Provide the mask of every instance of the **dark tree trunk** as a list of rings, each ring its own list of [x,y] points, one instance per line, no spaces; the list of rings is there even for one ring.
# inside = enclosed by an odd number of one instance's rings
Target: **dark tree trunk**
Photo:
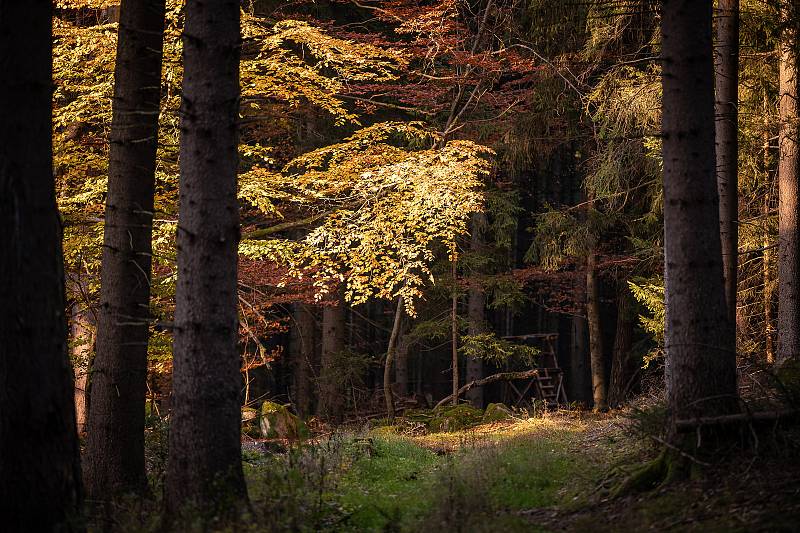
[[[404,300],[399,296],[396,308],[393,324],[387,349],[387,354],[384,369],[383,386],[387,411],[387,417],[393,421],[395,414],[395,407],[392,388],[391,377],[391,371],[394,359],[396,345],[401,325],[404,309]]]
[[[171,517],[183,509],[197,511],[204,522],[215,516],[224,519],[233,519],[247,498],[241,462],[240,425],[240,358],[237,348],[237,252],[239,237],[237,190],[237,164],[240,33],[239,28],[239,2],[231,0],[189,0],[186,5],[183,60],[184,64],[180,156],[181,168],[178,240],[178,275],[175,312],[173,394],[166,490],[167,515]]]
[[[468,335],[477,335],[485,332],[485,312],[486,298],[482,287],[473,279],[468,292]],[[472,215],[471,226],[471,253],[480,254],[483,250],[482,228],[485,224],[485,215],[477,213]],[[483,361],[479,358],[466,358],[465,381],[470,382],[480,380],[483,376]],[[484,402],[484,392],[482,387],[475,387],[466,392],[466,397],[474,407],[483,408]]]
[[[666,312],[665,337],[667,397],[672,419],[726,414],[737,410],[736,366],[733,327],[729,320],[725,301],[719,223],[719,204],[716,183],[714,139],[714,102],[712,40],[712,0],[664,0],[662,21],[663,107],[662,131],[663,143],[665,250],[665,298]]]
[[[0,108],[0,289],[0,484],[0,514],[4,531],[80,531],[81,476],[76,428],[72,369],[68,357],[64,278],[59,215],[56,207],[52,163],[51,119],[52,77],[52,3],[48,0],[17,1],[0,0],[0,93],[4,96]]]
[[[588,359],[587,340],[588,336],[587,329],[587,321],[584,317],[574,316],[571,321],[570,369],[567,385],[570,393],[569,397],[572,401],[588,403],[590,397],[589,376],[587,365]]]
[[[110,140],[109,178],[104,231],[100,303],[95,357],[92,370],[92,407],[88,423],[86,483],[88,496],[93,500],[103,500],[122,492],[143,492],[146,488],[144,453],[144,408],[146,388],[153,208],[165,7],[165,0],[125,1],[121,5]]]
[[[294,322],[291,330],[292,366],[294,373],[294,400],[296,409],[299,415],[305,417],[312,414],[314,365],[315,353],[315,320],[313,314],[307,305],[297,302],[293,307],[293,314]]]
[[[587,257],[586,284],[586,290],[587,300],[586,305],[589,334],[589,348],[591,365],[593,409],[597,411],[604,411],[608,408],[602,335],[601,322],[601,314],[599,296],[599,281],[597,276],[596,259],[593,249]]]
[[[718,6],[716,10],[717,34],[717,41],[715,49],[715,131],[717,183],[719,198],[719,216],[726,302],[729,320],[735,325],[737,297],[738,220],[738,106],[739,0],[718,0]]]
[[[320,363],[321,367],[320,374],[320,395],[319,402],[322,413],[328,418],[337,422],[343,419],[345,406],[344,385],[340,377],[340,363],[337,356],[345,349],[346,317],[344,300],[341,294],[335,305],[328,305],[323,307],[322,329],[322,347]]]
[[[800,236],[798,232],[798,220],[800,216],[800,205],[798,198],[800,179],[800,148],[798,138],[800,131],[798,112],[798,52],[797,27],[800,14],[796,10],[797,2],[786,2],[782,10],[782,20],[785,26],[784,33],[780,47],[779,80],[779,108],[780,120],[778,182],[779,195],[778,305],[777,321],[778,335],[778,346],[776,362],[780,365],[791,359],[800,358],[800,287],[798,277],[800,273]]]
[[[609,403],[611,407],[619,407],[630,390],[630,384],[636,372],[636,368],[632,361],[631,353],[634,321],[631,296],[626,281],[623,279],[618,290],[617,303],[617,320],[611,370],[611,377],[609,389]]]

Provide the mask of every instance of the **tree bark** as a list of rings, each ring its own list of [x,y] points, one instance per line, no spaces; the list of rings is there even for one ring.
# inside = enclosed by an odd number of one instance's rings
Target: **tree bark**
[[[621,280],[617,296],[617,320],[611,370],[611,377],[609,391],[609,403],[611,407],[619,407],[624,400],[629,391],[629,384],[636,370],[631,363],[631,354],[634,319],[630,292],[627,286],[626,280]]]
[[[315,322],[313,314],[306,304],[296,303],[293,307],[294,322],[291,332],[292,359],[293,361],[295,406],[299,415],[303,417],[309,416],[312,412],[313,394],[313,387],[315,344]]]
[[[593,406],[594,411],[604,411],[608,409],[603,346],[600,312],[599,289],[599,282],[597,278],[596,255],[593,249],[587,257],[586,284],[587,303],[586,304],[589,335]]]
[[[778,346],[776,362],[780,365],[791,359],[796,359],[800,354],[800,288],[798,278],[800,271],[800,237],[798,233],[798,220],[800,213],[800,204],[798,200],[798,189],[800,181],[800,157],[798,117],[798,77],[797,28],[799,15],[795,9],[796,2],[786,2],[781,10],[782,20],[785,27],[780,48],[779,75],[779,110],[780,120],[778,182],[779,195],[778,305],[777,327],[778,331]]]
[[[72,303],[70,310],[70,358],[73,363],[75,384],[74,393],[77,432],[81,434],[85,432],[88,419],[89,403],[89,376],[94,349],[95,330],[96,330],[91,313],[83,301],[77,300]]]
[[[343,386],[339,374],[338,368],[340,364],[337,360],[338,356],[345,348],[345,333],[346,319],[344,299],[340,293],[336,305],[327,305],[323,307],[321,364],[320,403],[323,415],[336,422],[343,420],[345,401]]]
[[[0,228],[0,361],[0,514],[5,531],[77,531],[82,529],[80,514],[82,495],[78,439],[76,434],[73,376],[68,357],[64,278],[59,215],[56,206],[52,164],[52,3],[48,0],[21,2],[1,0],[0,7],[0,93],[4,95],[0,109]]]
[[[453,287],[451,309],[451,347],[452,369],[452,401],[453,405],[457,405],[459,396],[459,370],[458,347],[458,320],[457,309],[458,303],[457,280],[457,263],[454,257],[452,260],[452,275]]]
[[[473,279],[468,292],[468,335],[477,335],[485,332],[485,313],[486,299],[483,289],[476,284],[476,280]],[[485,223],[485,215],[478,213],[473,213],[471,221],[471,252],[476,255],[483,252],[483,241],[481,230]],[[480,380],[483,376],[483,361],[479,358],[466,358],[466,373],[465,380],[469,382]],[[466,398],[477,408],[483,408],[484,402],[484,389],[479,387],[468,390]]]
[[[588,403],[589,395],[588,375],[587,366],[587,321],[584,317],[574,316],[572,320],[570,354],[570,372],[567,382],[569,386],[571,400]]]
[[[403,319],[401,324],[396,343],[394,367],[395,365],[395,385],[394,389],[397,394],[401,396],[407,396],[409,389],[409,369],[408,371],[410,343],[407,335],[408,325],[408,320]]]
[[[104,231],[100,303],[95,357],[92,370],[92,407],[88,423],[87,456],[91,458],[86,472],[87,492],[91,500],[103,500],[123,492],[143,492],[147,488],[144,453],[144,408],[146,389],[152,242],[152,227],[165,8],[165,0],[125,1],[121,5],[110,140],[109,176]]]
[[[183,60],[184,64],[180,156],[181,168],[178,237],[178,275],[175,312],[173,394],[166,487],[166,515],[173,518],[182,511],[197,511],[203,524],[214,518],[224,521],[234,519],[247,500],[241,461],[240,426],[241,361],[237,348],[238,332],[237,268],[239,232],[237,192],[237,166],[240,33],[239,28],[239,3],[232,0],[189,0],[186,5]]]
[[[734,332],[728,317],[724,291],[714,144],[714,98],[712,44],[712,0],[664,0],[662,21],[663,109],[662,127],[664,182],[665,262],[665,297],[666,313],[665,336],[667,396],[674,434],[674,420],[704,415],[714,416],[735,412],[737,408],[736,366]]]
[[[764,196],[763,215],[763,254],[762,258],[763,282],[763,305],[765,329],[765,342],[766,362],[772,365],[775,361],[775,347],[774,338],[775,330],[773,313],[774,293],[774,284],[773,269],[774,261],[773,242],[769,222],[770,213],[773,207],[773,197],[770,176],[770,151],[769,104],[768,98],[765,92],[764,101],[764,119],[763,148],[763,173],[767,191]]]
[[[719,0],[716,11],[717,39],[715,50],[715,135],[717,185],[719,197],[719,216],[726,303],[728,311],[728,318],[735,327],[736,319],[737,288],[738,230],[738,107],[739,37],[739,0]]]
[[[404,302],[402,297],[398,297],[394,320],[387,350],[387,354],[384,368],[383,385],[388,419],[393,421],[395,414],[395,409],[391,379],[391,371],[394,358],[396,344],[398,337],[404,311]]]

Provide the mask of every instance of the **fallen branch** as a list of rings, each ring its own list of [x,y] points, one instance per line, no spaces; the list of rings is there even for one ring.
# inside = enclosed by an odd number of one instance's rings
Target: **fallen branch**
[[[539,375],[539,370],[527,370],[529,371],[508,372],[495,374],[479,380],[474,380],[461,387],[458,391],[459,398],[466,392],[475,387],[484,386],[497,381],[509,381],[531,379]],[[451,400],[454,394],[450,394],[437,403],[434,408],[438,408]]]
[[[800,413],[800,409],[785,409],[783,410],[754,412],[752,413],[744,413],[711,417],[698,417],[693,419],[679,420],[675,422],[676,428],[678,432],[690,432],[701,426],[720,425],[748,422],[767,421],[774,421],[783,418],[797,417]]]

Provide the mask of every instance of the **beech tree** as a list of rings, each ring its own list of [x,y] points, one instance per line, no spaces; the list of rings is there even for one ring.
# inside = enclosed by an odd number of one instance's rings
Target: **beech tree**
[[[779,147],[778,180],[779,212],[779,245],[778,274],[779,278],[778,329],[778,346],[776,362],[780,364],[800,357],[800,237],[797,232],[800,219],[800,148],[798,138],[800,120],[798,116],[798,99],[800,95],[798,73],[798,27],[800,23],[800,10],[794,1],[781,2],[782,35],[780,44],[779,75],[779,109],[780,127],[778,143]]]
[[[720,0],[716,9],[715,82],[715,131],[717,180],[720,210],[720,227],[726,302],[728,313],[728,319],[735,327],[737,299],[738,231],[738,129],[739,0]]]
[[[665,335],[667,398],[672,420],[727,414],[738,409],[734,333],[727,316],[724,292],[719,224],[719,204],[716,183],[714,139],[714,87],[712,47],[712,0],[665,0],[663,7],[662,29],[663,99],[662,131],[664,192],[664,266],[666,314]]]
[[[180,206],[177,237],[178,267],[173,353],[173,395],[166,488],[167,513],[173,515],[185,509],[199,511],[204,521],[214,518],[235,519],[247,497],[241,462],[240,425],[240,359],[237,347],[237,248],[239,240],[239,217],[237,193],[240,27],[240,3],[230,0],[189,0],[186,6],[183,61],[184,66],[180,158]]]
[[[165,11],[165,0],[127,1],[121,3],[111,128],[108,190],[106,202],[100,302],[95,356],[92,368],[92,393],[87,446],[87,489],[91,499],[100,500],[122,491],[143,491],[146,487],[144,448],[144,415],[150,311],[150,291],[155,177]]]
[[[2,0],[0,4],[0,90],[4,97],[0,110],[0,223],[3,229],[0,239],[0,395],[0,512],[4,529],[11,531],[69,531],[82,529],[80,518],[82,498],[81,475],[73,398],[73,377],[68,358],[64,276],[61,242],[61,225],[56,207],[52,160],[52,3],[48,0],[25,2]]]

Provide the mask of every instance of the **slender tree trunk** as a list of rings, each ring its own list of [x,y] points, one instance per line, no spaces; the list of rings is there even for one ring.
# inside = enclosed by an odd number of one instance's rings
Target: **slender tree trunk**
[[[165,6],[164,0],[125,1],[121,5],[111,132],[108,190],[106,209],[96,352],[92,370],[92,407],[88,424],[87,456],[91,458],[87,466],[86,479],[88,496],[93,500],[103,500],[122,492],[142,492],[147,488],[144,454],[144,408],[146,389],[153,209]]]
[[[590,355],[593,398],[593,407],[595,411],[604,411],[608,409],[603,347],[601,323],[601,314],[599,296],[599,281],[597,277],[596,255],[593,249],[587,257],[586,283],[587,299],[586,307],[589,332]]]
[[[798,358],[800,354],[800,288],[798,277],[800,273],[800,237],[798,233],[798,222],[800,207],[798,200],[798,189],[800,181],[800,156],[798,119],[798,58],[797,21],[800,14],[796,10],[796,2],[786,2],[782,10],[782,17],[785,27],[780,49],[779,76],[779,110],[780,120],[778,182],[779,186],[779,201],[778,314],[777,318],[778,340],[777,363],[782,364],[789,360]]]
[[[237,348],[238,332],[237,268],[239,232],[236,171],[237,167],[240,32],[239,28],[240,4],[232,0],[189,0],[186,5],[183,60],[184,64],[180,156],[181,166],[179,223],[177,240],[178,258],[174,343],[173,395],[166,491],[167,516],[174,517],[183,510],[199,512],[199,518],[205,523],[215,516],[222,520],[235,519],[247,498],[241,462],[240,424],[241,362]]]
[[[459,371],[458,348],[458,317],[457,312],[458,302],[456,260],[452,259],[452,272],[453,286],[451,310],[451,319],[452,377],[452,404],[457,406],[459,395]]]
[[[570,393],[570,399],[573,401],[585,402],[588,406],[589,392],[587,362],[587,321],[584,317],[574,316],[571,321],[570,369],[569,377],[567,383]]]
[[[627,286],[626,280],[622,280],[618,289],[617,302],[617,319],[611,371],[611,377],[609,391],[609,404],[613,407],[619,407],[628,392],[629,385],[635,369],[631,363],[631,354],[634,319],[630,292]]]
[[[80,512],[82,496],[78,441],[75,422],[73,376],[68,357],[64,278],[59,215],[56,206],[52,164],[51,115],[52,83],[52,3],[48,0],[15,1],[0,0],[0,94],[4,95],[0,108],[0,288],[0,473],[0,514],[4,531],[76,531],[81,529]]]
[[[763,263],[763,298],[765,333],[765,342],[766,362],[772,365],[775,361],[775,353],[774,338],[775,330],[773,312],[774,288],[773,268],[774,262],[773,242],[769,222],[770,213],[773,207],[773,190],[770,175],[770,153],[769,102],[765,91],[764,102],[763,163],[763,171],[766,187],[766,192],[764,196],[763,225],[763,244],[764,250],[762,259]]]
[[[401,324],[396,343],[395,356],[395,390],[398,395],[403,396],[407,396],[409,389],[409,369],[408,371],[410,343],[407,335],[408,321],[404,319]]]
[[[395,414],[395,408],[392,388],[391,375],[392,364],[394,363],[395,349],[401,325],[404,309],[404,302],[402,297],[398,297],[398,302],[396,308],[392,329],[387,350],[387,354],[384,368],[383,385],[388,419],[393,421]]]
[[[323,307],[322,336],[320,399],[323,414],[330,419],[337,422],[343,420],[345,401],[343,386],[340,376],[340,370],[339,355],[344,349],[346,317],[344,300],[340,293],[336,305],[328,305]]]
[[[294,322],[291,332],[292,357],[294,374],[295,404],[298,413],[303,417],[308,416],[312,413],[313,390],[312,386],[314,373],[315,345],[315,320],[312,312],[305,304],[297,303],[293,307]]]
[[[716,10],[717,34],[717,41],[715,49],[715,131],[717,183],[719,198],[719,215],[726,303],[728,311],[728,317],[735,328],[736,318],[737,289],[738,229],[738,108],[739,0],[718,0],[718,6]]]
[[[88,418],[89,402],[88,388],[89,384],[89,375],[94,349],[95,327],[91,313],[83,301],[77,300],[71,304],[70,331],[70,358],[73,362],[75,385],[74,400],[75,398],[76,427],[79,434],[85,433]]]
[[[664,0],[662,14],[663,113],[662,126],[664,180],[665,258],[665,298],[666,312],[665,335],[667,396],[672,420],[731,413],[737,409],[736,367],[734,333],[725,302],[719,222],[719,203],[715,177],[713,60],[712,53],[712,0]]]
[[[470,285],[468,296],[468,335],[477,335],[485,332],[485,313],[486,299],[483,289],[473,281]],[[480,254],[483,250],[482,228],[485,224],[485,216],[481,213],[473,213],[471,221],[471,253]],[[483,361],[479,358],[466,358],[466,382],[477,381],[483,377]],[[483,408],[484,402],[484,391],[482,387],[477,387],[467,391],[466,397],[474,407]]]

